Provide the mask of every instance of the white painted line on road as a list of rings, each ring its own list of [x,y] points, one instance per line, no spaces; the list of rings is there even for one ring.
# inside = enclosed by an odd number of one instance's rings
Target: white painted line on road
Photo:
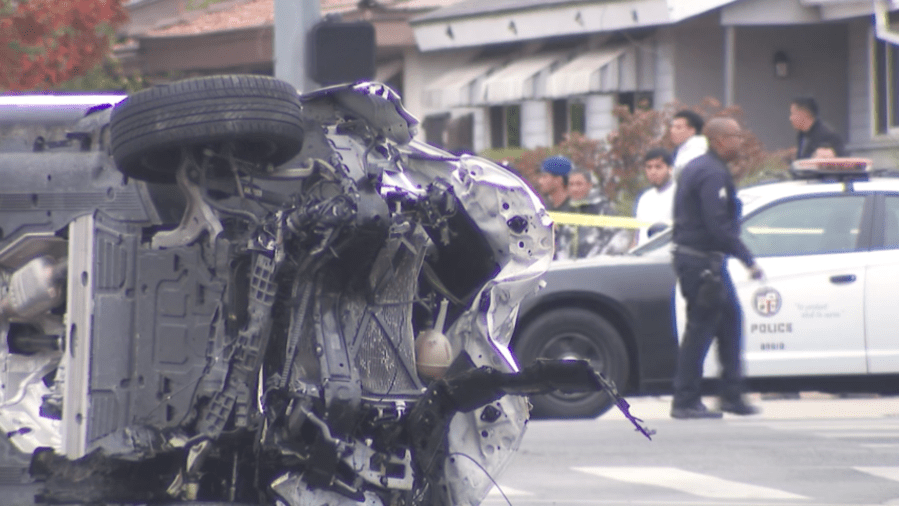
[[[816,431],[838,431],[850,429],[856,430],[860,429],[867,430],[884,430],[899,431],[899,423],[865,423],[856,421],[841,423],[819,423],[783,424],[779,422],[770,423],[760,422],[761,423],[751,424],[777,430],[793,430]],[[749,425],[749,423],[744,424]]]
[[[749,425],[765,427],[775,430],[804,431],[840,431],[849,429],[856,430],[860,429],[877,431],[884,430],[899,431],[899,422],[884,423],[878,422],[865,422],[857,421],[842,421],[836,422],[814,423],[805,422],[801,423],[787,422],[742,422],[741,425]]]
[[[899,467],[889,467],[886,466],[882,467],[854,467],[853,469],[869,474],[894,481],[899,481]]]
[[[533,493],[517,489],[510,487],[499,485],[503,493],[501,494],[495,485],[488,493],[488,497],[501,497],[504,493],[507,497],[518,496],[530,496],[534,495]]]
[[[712,476],[669,467],[578,467],[574,470],[605,478],[639,484],[665,487],[681,491],[689,494],[716,499],[783,499],[787,500],[808,499],[807,497],[776,489],[727,480]]]
[[[848,439],[859,438],[877,438],[881,439],[885,438],[892,439],[899,439],[899,431],[868,431],[848,432],[813,432],[812,434],[821,437],[833,439],[839,439],[844,438]]]
[[[582,505],[597,506],[601,505],[620,506],[624,504],[631,506],[721,506],[721,503],[713,502],[690,502],[674,500],[651,500],[629,499],[624,500],[618,499],[604,499],[600,498],[578,499],[562,499],[550,498],[546,499],[533,498],[529,499],[517,499],[514,506],[523,506],[546,505],[551,506],[574,505]],[[728,501],[725,506],[771,506],[771,503],[761,503],[757,501],[740,502],[734,501]],[[777,501],[776,506],[810,506],[809,502],[791,502]],[[500,504],[504,506],[508,504],[501,498],[487,497],[482,504]],[[813,506],[846,506],[847,503],[831,503],[815,502]],[[853,503],[852,506],[883,506],[884,503],[874,504],[870,503],[860,504]]]

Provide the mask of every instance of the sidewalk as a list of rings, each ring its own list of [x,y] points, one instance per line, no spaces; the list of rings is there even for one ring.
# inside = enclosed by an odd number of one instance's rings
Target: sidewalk
[[[759,394],[747,394],[748,402],[761,407],[762,413],[748,417],[737,417],[733,415],[725,414],[725,418],[759,419],[797,419],[820,418],[826,419],[869,418],[899,418],[899,397],[891,396],[850,397],[844,398],[834,395],[817,392],[802,392],[799,399],[765,399]],[[645,420],[670,419],[671,396],[634,396],[625,398],[630,405],[630,411],[633,416]],[[624,420],[620,411],[615,407],[597,420]],[[716,397],[707,397],[702,400],[711,409],[715,408],[717,401]]]

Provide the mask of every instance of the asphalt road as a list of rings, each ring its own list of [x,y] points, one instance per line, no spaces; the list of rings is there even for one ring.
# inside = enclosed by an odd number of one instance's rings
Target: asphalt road
[[[586,421],[532,421],[515,460],[497,480],[505,498],[494,488],[483,504],[490,506],[509,504],[516,506],[544,505],[749,506],[899,505],[899,397],[840,398],[804,392],[801,399],[762,399],[751,396],[764,412],[748,417],[727,416],[718,420],[674,420],[668,417],[670,398],[630,398],[631,411],[657,432],[649,442],[617,413],[610,413],[598,419]]]
[[[746,417],[727,415],[721,420],[673,420],[668,416],[670,397],[629,398],[632,413],[657,432],[649,442],[615,411],[593,421],[531,421],[519,451],[507,470],[497,480],[505,498],[494,487],[483,506],[591,505],[606,506],[765,506],[899,505],[899,397],[873,397],[845,398],[803,393],[801,399],[752,399],[763,408],[762,414]],[[31,505],[34,487],[1,487],[0,506]]]

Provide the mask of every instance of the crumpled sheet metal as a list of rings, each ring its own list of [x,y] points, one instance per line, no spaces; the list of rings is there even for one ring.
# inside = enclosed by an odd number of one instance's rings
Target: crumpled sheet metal
[[[505,169],[485,160],[474,157],[463,157],[452,180],[456,194],[470,217],[477,223],[497,256],[501,269],[481,292],[489,292],[490,302],[486,321],[487,336],[507,350],[519,305],[524,298],[536,290],[540,278],[550,265],[553,252],[552,222],[539,199],[522,180]],[[512,220],[522,220],[527,224],[512,226]],[[514,363],[508,354],[506,359]]]
[[[451,181],[454,190],[465,211],[480,228],[497,257],[500,269],[494,278],[487,282],[472,304],[446,333],[455,349],[465,349],[476,365],[492,367],[507,372],[518,371],[517,364],[508,347],[521,301],[537,289],[541,278],[551,262],[553,251],[552,223],[542,203],[524,182],[507,170],[488,161],[474,157],[463,157],[456,165]],[[449,453],[445,463],[446,474],[453,504],[479,505],[493,485],[492,477],[502,473],[519,447],[524,434],[528,417],[528,403],[526,397],[506,396],[489,405],[502,413],[496,421],[489,422],[482,419],[483,407],[468,413],[457,413],[452,420],[448,437]],[[483,313],[480,300],[486,296],[491,300],[487,310]],[[513,219],[520,220],[515,226],[510,225]]]

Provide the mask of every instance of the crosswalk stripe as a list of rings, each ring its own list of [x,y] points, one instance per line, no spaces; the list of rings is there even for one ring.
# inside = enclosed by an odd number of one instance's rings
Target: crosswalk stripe
[[[797,424],[767,423],[760,423],[752,424],[776,430],[791,431],[833,431],[856,430],[861,429],[875,431],[899,431],[899,423],[868,423],[862,424],[856,422],[852,423],[809,423]]]
[[[899,467],[885,467],[854,467],[853,469],[869,474],[879,477],[895,481],[899,481]]]
[[[638,484],[658,486],[675,489],[689,494],[718,499],[785,499],[789,500],[808,499],[804,496],[776,489],[726,480],[712,476],[669,467],[578,467],[573,470],[606,478]]]
[[[814,432],[813,434],[820,437],[835,439],[844,438],[878,438],[899,439],[899,431],[854,431],[835,432]]]

